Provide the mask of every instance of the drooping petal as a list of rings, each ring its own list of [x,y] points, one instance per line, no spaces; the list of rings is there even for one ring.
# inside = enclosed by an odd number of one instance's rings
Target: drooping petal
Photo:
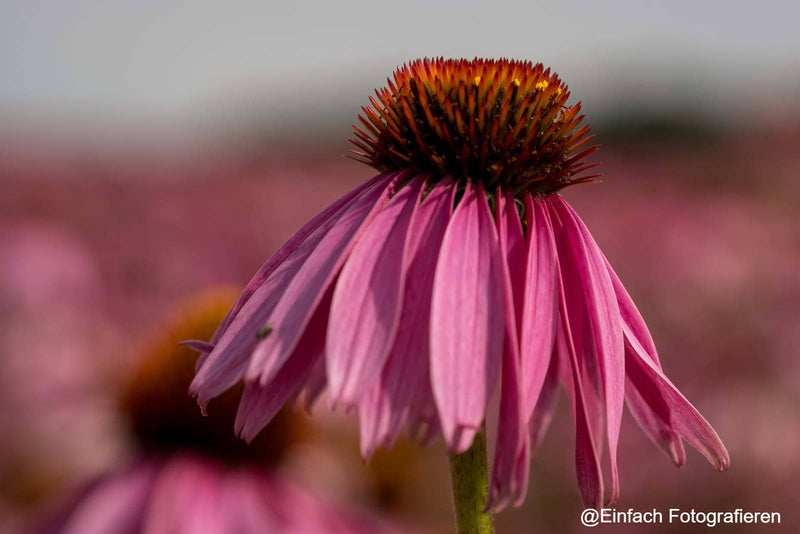
[[[391,444],[397,436],[404,418],[412,407],[423,403],[422,397],[426,394],[430,397],[429,362],[430,311],[434,273],[443,237],[450,217],[455,191],[455,184],[442,180],[430,191],[420,205],[409,230],[408,253],[406,257],[407,270],[400,323],[392,348],[380,377],[367,395],[375,396],[359,407],[359,419],[362,455],[367,459],[378,446]],[[416,417],[412,411],[412,419]]]
[[[508,270],[508,281],[510,282],[511,300],[514,312],[514,324],[517,335],[517,346],[521,343],[520,334],[522,330],[525,288],[527,284],[526,273],[528,248],[515,198],[510,192],[501,197],[502,193],[499,189],[496,194],[497,199],[497,211],[496,224],[501,247],[501,253]]]
[[[208,354],[213,351],[215,345],[209,342],[201,340],[187,340],[179,342],[179,345],[184,346],[200,353],[202,357]]]
[[[597,457],[602,457],[604,444],[601,438],[605,432],[605,422],[600,364],[597,360],[592,325],[586,320],[581,319],[587,315],[581,285],[573,283],[564,285],[563,280],[577,280],[581,278],[574,260],[570,258],[569,250],[564,251],[563,244],[557,245],[564,255],[559,262],[560,289],[570,306],[570,313],[577,318],[570,327],[571,344],[576,349],[577,363],[577,372],[580,376],[584,409],[592,436],[594,436],[594,444]],[[560,354],[559,359],[559,371],[566,386],[572,383],[572,367],[567,356]],[[547,210],[556,235],[562,233],[564,225],[560,214],[547,202]]]
[[[547,372],[540,393],[529,422],[530,436],[530,447],[532,452],[535,452],[541,444],[552,419],[558,399],[560,369],[560,361],[555,345],[553,349],[553,354],[550,359]]]
[[[626,375],[626,403],[632,415],[647,436],[663,450],[671,459],[676,466],[680,467],[685,463],[686,453],[680,436],[670,424],[669,419],[664,417],[665,413],[661,406],[651,406],[640,393],[629,377]],[[644,355],[650,358],[657,368],[662,369],[654,342],[645,322],[627,291],[606,258],[605,263],[614,288],[623,323],[645,351]]]
[[[388,431],[385,427],[393,409],[387,396],[382,394],[380,382],[376,382],[363,397],[358,406],[359,438],[360,452],[363,459],[369,460],[377,448],[383,445],[388,436]]]
[[[230,327],[223,335],[196,374],[190,386],[190,392],[196,396],[202,408],[213,398],[217,396],[241,380],[244,376],[253,351],[259,342],[259,330],[265,327],[267,319],[285,288],[310,251],[304,254],[297,253],[282,263],[269,279],[257,289],[253,297],[243,307],[233,320]],[[315,241],[321,238],[325,230],[321,228],[318,235],[312,237]]]
[[[606,434],[606,418],[604,408],[604,389],[602,381],[600,365],[593,355],[595,353],[591,326],[585,322],[581,325],[577,325],[572,331],[573,341],[579,356],[578,361],[582,378],[584,399],[587,416],[592,427],[593,435],[599,438],[595,442],[598,457],[602,457],[604,453],[604,441],[598,437]]]
[[[672,427],[669,422],[662,417],[663,413],[667,411],[663,405],[651,406],[640,393],[631,379],[627,376],[625,394],[627,407],[639,426],[650,439],[663,450],[677,467],[682,467],[686,460],[686,453],[680,435]]]
[[[608,273],[612,283],[623,323],[627,325],[629,329],[639,342],[646,353],[655,364],[660,367],[660,363],[656,348],[648,328],[644,320],[632,299],[606,258],[604,256],[604,261]]]
[[[364,231],[343,267],[334,292],[327,338],[326,357],[328,380],[332,403],[349,407],[355,405],[369,388],[382,370],[396,333],[402,304],[402,297],[406,274],[404,257],[408,233],[426,180],[419,175],[397,193],[375,217]]]
[[[570,283],[563,287],[567,300],[571,303],[570,312],[577,317],[570,329],[572,342],[578,357],[578,371],[582,379],[584,405],[593,436],[597,437],[605,434],[604,391],[601,375],[600,363],[597,358],[592,324],[587,320],[579,320],[588,314],[582,292],[582,283]],[[558,243],[558,248],[564,256],[564,261],[560,261],[559,268],[562,278],[570,280],[581,280],[581,274],[578,268],[580,262],[571,259],[569,247],[564,247],[563,243]],[[547,202],[547,208],[555,233],[559,235],[564,232],[564,215],[552,207],[551,202]],[[571,380],[569,373],[570,368],[561,356],[560,363],[562,376],[566,371],[565,381]],[[603,455],[603,440],[596,438],[595,443],[598,458]]]
[[[251,380],[258,379],[263,386],[272,379],[292,352],[318,304],[363,230],[386,203],[404,174],[398,172],[387,184],[384,180],[355,200],[341,215],[322,239],[317,243],[304,242],[296,251],[305,253],[307,245],[312,248],[305,261],[297,270],[280,297],[266,322],[272,332],[259,343],[252,355],[246,376]]]
[[[666,421],[688,442],[700,452],[719,470],[726,470],[730,463],[729,454],[715,431],[690,402],[686,399],[648,356],[644,348],[630,329],[624,324],[626,340],[626,356],[627,372],[633,385],[646,403],[660,418]]]
[[[523,384],[525,389],[525,413],[529,418],[533,411],[543,385],[554,345],[557,310],[557,294],[556,287],[557,255],[552,226],[544,201],[526,194],[524,200],[528,229],[528,249],[520,339]]]
[[[327,386],[327,380],[324,353],[314,364],[306,379],[303,387],[298,391],[287,401],[290,405],[295,407],[299,406],[307,412],[310,413],[314,405]]]
[[[619,308],[613,286],[606,267],[603,255],[587,229],[574,211],[557,195],[552,195],[551,206],[559,214],[562,225],[557,235],[559,257],[565,260],[561,262],[569,314],[567,318],[574,336],[581,327],[587,335],[581,335],[583,350],[587,352],[584,359],[594,358],[598,365],[602,381],[611,482],[608,504],[615,502],[619,495],[619,485],[616,455],[624,403],[625,366],[623,338]],[[588,365],[583,368],[591,373],[592,368]]]
[[[524,287],[525,271],[524,235],[513,196],[506,197],[498,191],[496,195],[497,211],[497,226],[501,255],[505,260],[502,264],[506,322],[502,371],[498,430],[487,509],[499,512],[512,502],[519,507],[527,490],[530,454],[529,439],[526,423],[527,419],[524,409],[518,331],[518,314],[515,307],[515,288],[520,290]]]
[[[330,236],[339,221],[353,210],[359,211],[374,204],[397,175],[381,175],[381,179],[374,182],[372,188],[366,188],[345,207],[316,228],[272,273],[255,291],[231,321],[230,326],[220,338],[191,383],[190,392],[197,396],[199,405],[205,406],[209,401],[236,383],[244,377],[252,354],[258,342],[270,316],[292,280],[320,243],[336,238]],[[269,338],[275,333],[269,332]]]
[[[434,277],[431,319],[431,380],[435,399],[446,442],[453,452],[462,452],[467,448],[482,424],[488,399],[497,376],[503,343],[505,318],[501,259],[495,225],[482,187],[467,184],[462,198],[449,222],[443,241]]]
[[[210,341],[212,345],[217,342],[230,325],[232,321],[257,290],[282,263],[311,235],[321,226],[341,212],[351,202],[358,196],[385,178],[385,175],[381,174],[362,184],[343,195],[307,222],[284,243],[260,268],[250,280],[236,301],[221,322]],[[198,370],[205,361],[206,354],[201,354],[196,365]]]
[[[410,407],[408,417],[408,435],[413,439],[417,439],[424,445],[426,445],[442,432],[440,420],[439,422],[437,407],[433,395],[432,388],[429,386],[421,390],[419,397]]]
[[[326,332],[331,304],[332,288],[329,288],[325,296],[315,312],[293,353],[271,381],[262,386],[258,380],[246,381],[234,424],[235,432],[249,443],[274,417],[293,394],[298,393],[309,377],[315,364],[323,354]]]
[[[563,296],[563,284],[560,284],[559,297],[559,305],[560,317],[556,334],[556,349],[559,361],[564,363],[562,373],[565,378],[564,382],[570,397],[576,436],[575,461],[578,486],[584,506],[599,509],[603,502],[603,480],[600,462],[595,441],[600,437],[594,435],[586,410],[581,375],[579,368],[578,360],[572,340],[569,323],[565,318],[568,314],[566,300]]]

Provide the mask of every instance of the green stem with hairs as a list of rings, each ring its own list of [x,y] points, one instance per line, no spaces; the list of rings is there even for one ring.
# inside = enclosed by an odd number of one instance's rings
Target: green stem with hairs
[[[479,431],[476,435],[470,448],[461,454],[450,454],[449,458],[458,534],[494,534],[492,513],[484,511],[488,496],[488,476],[486,442],[485,434]]]

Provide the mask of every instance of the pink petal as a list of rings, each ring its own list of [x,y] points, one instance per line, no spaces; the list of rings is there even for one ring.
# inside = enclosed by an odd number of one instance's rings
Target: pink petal
[[[187,340],[179,342],[179,345],[184,346],[188,348],[197,352],[201,353],[201,357],[208,354],[213,351],[215,345],[209,342],[200,340]]]
[[[193,532],[202,533],[220,532],[223,526],[219,522],[218,508],[214,504],[214,489],[217,485],[220,473],[210,462],[187,456],[173,456],[164,466],[152,491],[149,509],[141,533],[146,534],[160,534],[166,532],[178,534]]]
[[[604,262],[608,273],[613,285],[621,316],[623,323],[627,325],[632,333],[646,351],[646,355],[660,368],[660,362],[654,342],[645,322],[632,299],[606,258],[604,256]]]
[[[507,193],[503,198],[499,189],[496,194],[498,205],[496,223],[500,240],[502,257],[505,258],[505,264],[508,270],[508,281],[510,282],[511,302],[515,318],[514,325],[516,333],[521,333],[523,321],[523,313],[525,302],[525,289],[527,284],[526,273],[528,249],[515,199],[511,193]],[[517,338],[517,346],[522,340]],[[507,306],[507,311],[511,310]]]
[[[590,322],[582,319],[586,314],[581,284],[563,284],[563,279],[577,280],[581,278],[575,261],[570,258],[569,248],[565,252],[563,245],[559,243],[564,255],[559,264],[559,275],[562,279],[560,291],[564,293],[566,300],[574,306],[570,310],[579,317],[570,328],[572,346],[576,348],[577,362],[577,371],[581,379],[584,409],[592,435],[595,436],[594,444],[597,456],[602,458],[603,450],[603,442],[600,438],[605,432],[605,419],[603,405],[603,390],[600,367],[597,357],[592,356],[596,353],[592,326]],[[568,385],[573,381],[571,364],[565,356],[559,355],[559,370],[563,382]],[[562,216],[547,203],[548,213],[556,235],[563,231]]]
[[[259,342],[258,331],[266,325],[267,319],[295,272],[306,258],[308,254],[296,254],[281,265],[265,283],[257,289],[254,295],[233,320],[230,327],[222,336],[204,363],[198,370],[190,386],[190,392],[198,396],[198,403],[204,407],[209,401],[241,380],[244,376],[253,351]],[[319,239],[325,232],[321,227],[319,235],[313,237]]]
[[[399,191],[366,227],[343,267],[333,295],[326,350],[327,373],[332,403],[350,407],[356,404],[381,372],[388,355],[398,327],[406,272],[404,262],[408,231],[412,223],[425,181],[420,175]]]
[[[502,263],[506,325],[502,370],[501,391],[497,441],[487,508],[499,513],[513,500],[515,506],[520,506],[527,490],[530,453],[522,388],[519,343],[517,332],[518,315],[515,309],[514,286],[521,290],[524,286],[525,272],[524,236],[513,196],[504,197],[499,191],[496,195],[497,209],[497,225],[501,254],[507,261]]]
[[[210,341],[213,346],[228,328],[235,317],[256,291],[289,256],[310,236],[321,226],[339,214],[358,196],[387,177],[381,174],[362,184],[345,194],[307,222],[284,243],[262,266],[250,280],[232,307],[223,319]],[[202,353],[197,363],[198,370],[204,362],[207,356]]]
[[[327,385],[326,369],[324,353],[314,364],[305,381],[304,386],[291,397],[287,402],[293,406],[300,406],[309,413]]]
[[[392,410],[390,400],[381,390],[380,382],[374,384],[362,399],[358,407],[358,414],[360,445],[361,456],[366,460],[370,459],[375,450],[382,445],[391,446],[386,442],[390,436],[386,427]]]
[[[672,428],[669,422],[668,413],[659,405],[651,407],[637,389],[628,376],[626,382],[626,403],[632,415],[648,437],[661,448],[679,468],[685,463],[686,455],[680,435]],[[606,258],[606,267],[613,284],[623,323],[627,326],[630,332],[646,352],[645,354],[660,370],[661,367],[655,346],[647,326],[633,301],[609,263]]]
[[[540,445],[549,426],[558,400],[560,367],[559,358],[554,347],[546,375],[536,404],[529,422],[530,434],[530,446],[532,451],[536,451]]]
[[[565,260],[561,262],[566,292],[568,319],[573,334],[583,340],[584,360],[588,362],[593,357],[599,365],[604,398],[611,479],[611,489],[607,504],[615,502],[619,495],[619,485],[616,455],[624,403],[625,365],[623,340],[619,308],[613,286],[606,267],[603,255],[577,214],[558,196],[553,195],[551,202],[552,208],[558,212],[563,226],[558,233],[559,257]],[[579,334],[580,328],[585,328],[586,336]],[[592,366],[586,365],[585,369],[591,374]]]
[[[382,173],[346,193],[307,222],[284,243],[261,267],[251,279],[220,325],[212,338],[212,342],[216,341],[227,328],[232,320],[251,297],[258,287],[262,285],[281,263],[287,259],[316,229],[338,214],[358,196],[387,177]]]
[[[578,350],[579,357],[578,361],[582,378],[585,408],[594,436],[603,436],[606,431],[606,419],[604,411],[604,391],[602,383],[601,372],[597,359],[591,356],[594,352],[592,329],[588,322],[584,322],[581,328],[575,328],[572,332],[574,346],[583,348]],[[598,438],[595,442],[599,458],[603,456],[604,448],[604,441]]]
[[[579,360],[575,350],[574,335],[570,328],[569,315],[560,259],[557,274],[557,289],[559,317],[556,330],[556,340],[553,357],[558,362],[557,369],[570,397],[572,414],[576,432],[576,470],[579,488],[584,506],[598,508],[602,507],[603,491],[603,480],[597,444],[599,434],[593,429],[586,408],[586,403]],[[561,219],[554,211],[551,215],[554,228],[561,225]]]
[[[412,439],[416,439],[426,444],[434,438],[437,434],[441,432],[441,425],[438,420],[437,409],[433,396],[432,388],[423,388],[419,398],[415,403],[410,406],[408,416],[408,434]]]
[[[271,333],[259,343],[252,355],[246,377],[251,380],[258,379],[263,386],[272,379],[292,352],[319,302],[357,240],[358,236],[385,204],[402,178],[402,173],[397,173],[388,184],[384,180],[354,201],[342,214],[318,243],[304,243],[296,251],[308,253],[307,259],[298,269],[280,297],[266,322],[271,328]]]
[[[251,470],[238,470],[227,473],[224,485],[220,492],[220,502],[216,505],[226,512],[226,531],[238,534],[254,534],[286,531],[284,515],[292,508],[283,509],[270,494],[266,499],[264,493],[271,493],[275,484],[271,479]]]
[[[379,381],[374,384],[368,395],[371,399],[359,407],[359,422],[362,454],[366,459],[381,444],[388,445],[393,442],[407,413],[412,406],[421,403],[425,393],[430,396],[429,362],[430,311],[434,272],[442,241],[452,209],[455,186],[448,181],[440,181],[427,195],[420,205],[409,230],[408,250],[405,259],[407,273],[399,328]]]
[[[483,421],[487,402],[497,376],[504,338],[504,309],[502,265],[495,227],[482,186],[475,188],[467,183],[464,194],[447,227],[434,277],[431,320],[431,376],[433,391],[446,441],[453,452],[462,452],[468,447]]]
[[[438,418],[432,416],[423,426],[419,428],[418,438],[422,446],[426,446],[430,444],[436,436],[441,433],[441,426],[439,423]],[[466,444],[465,448],[468,448],[470,444]]]
[[[681,435],[688,442],[700,452],[719,470],[726,470],[730,464],[729,454],[715,431],[702,416],[677,389],[650,358],[644,348],[630,329],[624,325],[626,340],[626,356],[627,370],[631,382],[648,406]]]
[[[522,313],[522,327],[520,333],[520,344],[523,382],[525,393],[525,414],[530,417],[539,398],[554,345],[555,335],[555,319],[557,315],[557,293],[556,289],[557,257],[552,225],[543,200],[526,194],[524,198],[528,229],[528,250],[526,280]]]
[[[174,503],[173,512],[178,518],[180,527],[176,530],[154,530],[153,534],[157,532],[174,532],[178,534],[215,534],[228,531],[228,525],[226,521],[227,510],[219,506],[220,496],[223,489],[224,472],[213,469],[210,476],[208,475],[199,480],[192,478],[182,481],[186,490],[185,497]]]
[[[70,513],[65,522],[52,530],[64,534],[105,534],[109,532],[124,534],[136,534],[141,531],[142,517],[147,506],[157,471],[157,464],[142,462],[120,473],[115,474],[95,485]]]
[[[381,194],[394,175],[382,176],[382,181],[377,181],[371,188],[363,189],[361,194],[346,207],[322,224],[277,267],[263,284],[259,286],[232,320],[230,326],[220,338],[205,362],[199,369],[190,387],[190,392],[198,396],[198,403],[202,406],[243,378],[253,351],[259,341],[258,333],[264,326],[292,280],[319,244],[329,236],[339,220],[344,218],[352,210],[374,202],[375,195]],[[268,337],[274,337],[273,331]]]
[[[315,364],[323,354],[325,338],[331,302],[332,287],[328,291],[314,314],[293,353],[271,381],[264,385],[257,381],[246,381],[234,424],[235,432],[249,443],[272,419],[294,393],[298,392],[308,378]]]
[[[664,404],[657,404],[651,407],[636,387],[629,376],[626,381],[626,405],[637,423],[647,436],[666,453],[677,467],[682,467],[686,460],[686,453],[680,436],[671,426],[668,419],[664,419],[664,413],[670,412]]]
[[[565,320],[559,320],[560,327],[556,333],[556,347],[560,360],[564,362],[565,384],[570,397],[573,417],[576,433],[576,469],[578,484],[584,506],[598,509],[602,507],[603,491],[603,481],[600,463],[593,433],[585,407],[582,380],[569,326],[569,322]],[[559,299],[560,317],[566,317],[568,313],[565,298],[561,295]],[[558,294],[563,295],[563,288]]]

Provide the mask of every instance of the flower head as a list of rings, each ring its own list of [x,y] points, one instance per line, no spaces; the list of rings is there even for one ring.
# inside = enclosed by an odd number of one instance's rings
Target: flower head
[[[385,87],[376,91],[377,99],[370,98],[373,107],[363,108],[364,116],[358,117],[364,128],[355,127],[356,158],[382,171],[409,169],[435,177],[455,176],[482,183],[488,192],[499,186],[510,192],[551,193],[571,184],[589,181],[592,176],[576,177],[589,167],[581,160],[599,148],[586,146],[591,139],[589,125],[579,127],[581,103],[567,106],[569,91],[556,74],[538,64],[520,61],[498,60],[423,60],[413,62],[398,69]]]
[[[576,431],[576,467],[582,496],[587,506],[600,506],[604,494],[600,460],[605,436],[610,472],[609,502],[618,498],[617,445],[625,400],[644,431],[680,466],[684,461],[683,438],[703,453],[719,470],[728,467],[728,455],[716,433],[666,377],[643,319],[580,218],[557,192],[565,186],[589,181],[582,158],[592,152],[588,126],[580,126],[579,104],[567,106],[568,90],[554,73],[525,61],[418,60],[399,69],[360,119],[354,156],[383,172],[345,195],[302,227],[255,275],[210,340],[190,343],[204,354],[191,388],[202,406],[244,378],[245,387],[235,431],[251,440],[287,401],[300,400],[308,406],[327,388],[332,405],[358,410],[362,454],[367,458],[378,446],[390,446],[404,425],[426,438],[441,434],[451,452],[466,451],[485,421],[488,401],[499,380],[500,402],[489,505],[496,510],[521,502],[526,492],[530,455],[548,426],[561,381],[570,395]]]

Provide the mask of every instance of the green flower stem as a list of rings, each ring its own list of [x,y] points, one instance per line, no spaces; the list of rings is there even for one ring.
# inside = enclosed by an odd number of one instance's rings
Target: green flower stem
[[[494,534],[492,513],[484,511],[488,496],[488,477],[486,441],[484,432],[479,432],[468,450],[460,454],[449,454],[453,494],[456,514],[458,534]]]

